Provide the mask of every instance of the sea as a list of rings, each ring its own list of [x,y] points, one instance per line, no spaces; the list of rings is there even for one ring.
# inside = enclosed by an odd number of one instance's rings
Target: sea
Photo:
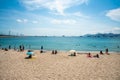
[[[106,47],[107,49],[108,47],[109,51],[120,52],[120,37],[58,37],[54,36],[46,37],[34,36],[31,36],[27,37],[22,37],[0,38],[0,48],[8,48],[9,46],[10,45],[13,50],[14,48],[18,49],[20,45],[24,45],[25,49],[40,50],[42,45],[43,47],[43,49],[46,50],[54,50],[67,51],[71,50],[82,51],[101,51],[99,50],[105,51]]]

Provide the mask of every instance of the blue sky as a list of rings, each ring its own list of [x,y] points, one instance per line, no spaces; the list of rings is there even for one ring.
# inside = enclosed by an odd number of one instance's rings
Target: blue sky
[[[59,36],[63,35],[72,36],[77,36],[86,34],[105,33],[111,33],[109,32],[116,33],[120,33],[120,0],[0,0],[0,33],[8,34],[9,31],[11,31],[11,34],[20,34],[31,35],[50,36]]]

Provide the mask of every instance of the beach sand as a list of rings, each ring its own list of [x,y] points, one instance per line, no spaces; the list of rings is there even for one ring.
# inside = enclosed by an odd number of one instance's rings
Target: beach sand
[[[0,80],[120,80],[120,53],[113,53],[113,52],[109,55],[103,54],[105,55],[100,55],[100,58],[88,58],[87,59],[86,54],[77,54],[77,56],[67,56],[71,53],[67,52],[59,52],[59,50],[57,55],[55,55],[51,54],[51,51],[48,51],[44,53],[39,53],[38,49],[34,51],[35,55],[35,57],[31,59],[25,59],[26,55],[26,51],[22,52],[13,51],[13,50],[6,51],[0,50]],[[96,54],[95,52],[94,54]]]

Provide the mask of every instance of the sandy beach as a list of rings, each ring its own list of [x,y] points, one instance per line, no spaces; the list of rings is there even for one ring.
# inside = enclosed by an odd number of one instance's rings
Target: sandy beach
[[[86,54],[77,54],[77,56],[67,56],[71,53],[67,52],[64,52],[58,51],[58,54],[55,55],[51,54],[51,51],[47,51],[44,53],[40,53],[39,50],[34,50],[35,55],[36,56],[31,59],[25,59],[27,50],[23,52],[19,52],[12,50],[6,51],[0,50],[0,80],[120,80],[120,53],[111,52],[111,54],[109,55],[103,54],[105,55],[100,55],[100,58],[88,58],[87,59]],[[93,53],[92,55],[96,54],[97,53]]]

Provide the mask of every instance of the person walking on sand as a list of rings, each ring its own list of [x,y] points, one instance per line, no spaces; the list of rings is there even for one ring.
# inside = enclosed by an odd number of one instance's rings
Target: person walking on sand
[[[105,51],[107,55],[108,54],[109,55],[108,51],[108,47]]]
[[[40,53],[43,53],[43,46],[41,46],[41,50]]]

